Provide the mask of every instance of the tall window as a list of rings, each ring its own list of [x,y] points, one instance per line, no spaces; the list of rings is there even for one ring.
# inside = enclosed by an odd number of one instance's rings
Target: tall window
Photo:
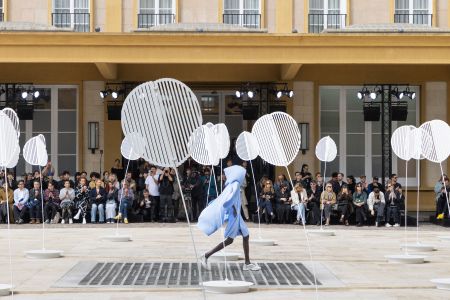
[[[52,16],[52,21],[54,26],[62,28],[72,28],[76,31],[81,32],[90,32],[90,0],[54,0],[54,10]]]
[[[330,28],[337,29],[345,27],[346,21],[346,0],[309,0],[309,33],[319,33],[325,29]]]
[[[3,22],[4,21],[4,17],[3,0],[0,0],[0,22]]]
[[[260,28],[261,24],[261,5],[260,0],[224,0],[224,7],[223,22],[226,24],[231,24],[238,25],[251,28]]]
[[[175,0],[140,0],[139,3],[138,24],[138,28],[146,28],[159,25],[166,24],[175,23],[175,17],[176,7]]]
[[[338,157],[332,162],[327,164],[327,178],[334,171],[342,171],[346,176],[353,175],[357,178],[361,175],[365,174],[370,182],[372,176],[382,176],[381,121],[375,122],[365,122],[363,115],[363,102],[356,97],[357,92],[361,89],[360,87],[342,86],[320,86],[320,137],[329,136],[336,142],[338,149]],[[417,97],[413,100],[407,99],[408,103],[408,115],[406,121],[394,121],[392,124],[392,130],[404,125],[411,125],[418,126],[419,116],[418,118],[419,96],[420,87],[414,86],[409,88],[416,93]],[[392,167],[393,172],[398,174],[402,185],[405,181],[405,163],[393,154]],[[416,185],[416,168],[415,161],[411,160],[408,165],[409,185]],[[380,101],[380,94],[378,97],[375,101]],[[321,170],[323,173],[324,167],[322,163]],[[399,91],[404,88],[399,87]]]
[[[395,23],[406,23],[415,24],[432,25],[432,0],[395,0],[395,12],[394,19]]]

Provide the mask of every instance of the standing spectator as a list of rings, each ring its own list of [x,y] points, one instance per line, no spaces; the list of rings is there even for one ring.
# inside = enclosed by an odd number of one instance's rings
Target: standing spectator
[[[274,201],[275,193],[273,188],[272,183],[269,179],[265,184],[260,194],[260,198],[258,210],[262,209],[261,213],[265,213],[265,218],[266,224],[268,224],[273,220],[275,216],[273,212],[273,208],[272,201]]]
[[[275,193],[279,193],[281,189],[281,188],[284,184],[287,188],[288,192],[290,192],[291,188],[290,189],[290,184],[286,179],[286,178],[284,174],[280,174],[279,176],[278,174],[277,180],[274,184],[273,186]]]
[[[104,171],[103,174],[102,180],[104,184],[105,189],[108,185],[107,184],[109,181],[109,177],[110,173],[108,171]]]
[[[25,185],[26,188],[30,190],[33,189],[35,181],[40,182],[40,175],[39,171],[36,170],[31,174],[30,173],[28,177],[28,180]],[[30,175],[31,175],[31,177],[30,179]]]
[[[347,178],[347,187],[350,195],[354,195],[353,194],[355,191],[356,182],[355,181],[355,177],[353,175],[349,175]]]
[[[385,200],[384,194],[381,192],[378,186],[375,186],[373,190],[369,195],[367,201],[368,206],[371,214],[374,217],[376,213],[376,219],[375,226],[378,227],[380,223],[384,220]]]
[[[172,196],[174,209],[174,216],[176,222],[178,219],[179,211],[181,196],[182,190],[181,192],[180,187],[177,176],[176,175],[175,169],[171,169],[171,174],[174,179],[174,192]]]
[[[45,203],[44,207],[45,215],[44,213],[45,218],[45,222],[48,224],[50,223],[55,224],[59,222],[59,217],[56,216],[59,215],[60,203],[59,192],[55,187],[53,183],[54,182],[49,182],[47,188],[44,192],[44,203]]]
[[[279,223],[282,224],[282,223],[286,224],[290,223],[291,200],[291,199],[289,191],[288,193],[288,188],[287,186],[283,184],[280,189],[280,190],[276,195],[277,208],[278,218]]]
[[[132,191],[128,186],[128,185],[125,181],[121,190],[119,190],[119,204],[120,202],[119,210],[119,214],[114,219],[119,220],[123,219],[124,224],[128,224],[128,207],[131,207],[132,204],[134,199],[134,195]]]
[[[78,210],[77,214],[74,217],[75,220],[78,220],[81,216],[82,218],[83,222],[81,223],[86,224],[86,215],[90,200],[90,190],[88,186],[87,185],[87,180],[85,177],[81,177],[80,180],[79,184],[75,190],[75,194],[76,206]]]
[[[303,164],[301,170],[301,174],[303,182],[303,187],[307,189],[309,189],[311,180],[312,180],[312,175],[309,171],[309,167],[308,164]]]
[[[391,174],[390,177],[391,182],[394,189],[395,190],[401,189],[402,187],[400,183],[398,183],[398,178],[397,174]]]
[[[333,187],[331,183],[327,183],[326,186],[325,191],[322,192],[321,197],[321,208],[323,211],[325,216],[326,222],[325,226],[329,226],[330,224],[330,220],[332,207],[336,202],[336,195],[333,190]],[[337,172],[335,177],[335,181],[337,184]]]
[[[317,172],[315,175],[317,187],[319,190],[323,190],[324,188],[324,182],[323,177],[320,172]]]
[[[121,182],[123,180],[125,173],[124,175],[124,171],[120,161],[120,159],[116,159],[114,163],[114,165],[111,169],[111,173],[117,174],[116,175],[117,177],[119,182]]]
[[[18,224],[23,224],[25,219],[29,212],[29,210],[26,204],[28,203],[29,197],[29,190],[25,188],[25,184],[24,180],[20,180],[18,183],[18,187],[14,192],[14,215],[15,223]]]
[[[339,172],[338,175],[338,177],[337,177],[340,188],[342,188],[342,186],[348,184],[344,181],[344,177],[345,178],[343,173]]]
[[[125,178],[126,182],[127,181],[129,188],[133,190],[133,193],[136,193],[136,183],[134,179],[132,177],[132,173],[131,171],[127,171]]]
[[[368,184],[366,179],[366,175],[362,175],[360,176],[360,180],[359,182],[361,185],[363,191],[367,194],[368,194]]]
[[[53,166],[51,161],[48,161],[48,162],[44,168],[42,170],[42,175],[45,177],[50,176],[54,176],[55,174],[55,170]]]
[[[203,187],[204,203],[203,207],[207,206],[210,200],[213,200],[217,198],[216,189],[216,181],[215,181],[213,176],[211,176],[211,171],[208,167],[206,168],[205,168],[203,176],[201,176],[201,179]]]
[[[341,184],[339,182],[339,177],[338,172],[333,172],[331,178],[330,182],[328,182],[332,185],[332,189],[336,196],[339,193],[341,188]]]
[[[159,213],[159,204],[160,200],[159,185],[159,174],[157,174],[157,169],[153,165],[150,169],[150,173],[147,177],[145,183],[148,190],[152,199],[152,203],[153,201],[155,211],[155,215]]]
[[[4,183],[2,188],[0,188],[0,223],[4,223],[2,222],[8,223],[7,216],[8,218],[8,206],[9,208],[9,218],[10,223],[13,223],[14,218],[13,217],[14,211],[13,213],[14,197],[14,191],[8,186],[8,197],[7,199],[6,191],[7,187],[6,183]]]
[[[347,226],[349,225],[348,220],[349,214],[350,216],[350,205],[352,205],[353,200],[351,195],[346,185],[343,185],[340,192],[337,197],[338,209],[338,210],[340,214],[340,218],[339,223],[343,223]]]
[[[198,204],[201,200],[203,197],[203,191],[202,184],[200,178],[200,177],[196,171],[192,171],[189,167],[186,171],[186,175],[184,180],[183,185],[185,191],[190,191],[191,195],[192,211],[193,216],[193,220],[196,221],[198,217],[199,214],[198,209]]]
[[[70,179],[70,175],[69,171],[64,171],[62,174],[62,180],[58,183],[60,184],[58,188],[60,191],[65,185],[65,181],[69,181],[70,185],[71,188],[75,188],[75,182]]]
[[[146,174],[145,177],[143,171],[141,172],[140,172],[137,180],[136,181],[136,190],[139,195],[142,195],[143,190],[146,189],[145,181],[148,174],[149,173],[145,173]],[[147,172],[149,171],[144,171]]]
[[[387,209],[386,218],[386,222],[385,226],[387,227],[391,227],[390,220],[394,218],[394,227],[399,227],[400,221],[400,212],[401,200],[401,196],[398,191],[398,190],[395,189],[395,185],[393,183],[389,183],[387,186],[387,190],[385,196],[386,205]]]
[[[294,188],[291,192],[291,209],[297,211],[296,220],[293,224],[300,224],[300,219],[302,220],[302,224],[305,225],[306,223],[306,208],[308,200],[307,194],[306,191],[301,183],[295,183]]]
[[[302,184],[304,184],[302,174],[301,176],[301,172],[297,171],[298,172],[295,172],[293,183],[294,187],[298,184],[304,185]]]
[[[62,216],[61,224],[65,224],[68,219],[69,224],[73,223],[72,215],[73,217],[72,211],[74,207],[75,191],[70,185],[70,181],[69,180],[65,180],[64,182],[64,186],[60,191],[59,197],[61,202],[60,204],[61,210],[61,218]]]
[[[95,224],[96,222],[96,217],[97,211],[98,209],[99,219],[99,223],[104,223],[104,219],[105,209],[104,211],[106,200],[106,193],[103,187],[102,186],[102,181],[98,178],[95,183],[95,187],[90,191],[91,213],[91,223]]]
[[[174,181],[169,168],[165,168],[163,174],[159,178],[159,182],[160,204],[160,221],[164,222],[173,221],[174,218],[173,213],[173,209],[172,196],[174,191],[173,186]]]
[[[355,207],[356,218],[357,226],[359,227],[363,225],[367,220],[366,214],[366,210],[365,208],[367,204],[367,193],[364,191],[363,186],[361,183],[357,183],[359,184],[356,184],[356,189],[354,194],[353,195],[353,203]]]
[[[9,172],[7,174],[8,187],[12,189],[13,190],[15,190],[17,187],[17,183],[15,179],[14,178],[13,173]]]
[[[307,204],[308,209],[312,212],[313,218],[313,224],[320,226],[320,220],[321,222],[320,213],[320,198],[322,190],[318,187],[316,180],[312,180],[310,184],[310,188],[307,192],[308,199]]]
[[[42,197],[40,183],[39,181],[34,181],[33,186],[33,187],[30,191],[30,197],[28,202],[28,206],[30,210],[30,224],[39,224],[41,223],[42,211]]]
[[[381,192],[385,191],[383,185],[379,182],[379,178],[376,176],[374,176],[373,179],[372,184],[371,182],[368,186],[368,190],[369,196],[372,191],[373,191],[375,187],[378,187]]]
[[[114,185],[112,182],[108,182],[106,200],[105,210],[106,218],[106,222],[109,223],[113,223],[113,220],[116,216],[116,210],[118,203],[118,190]]]

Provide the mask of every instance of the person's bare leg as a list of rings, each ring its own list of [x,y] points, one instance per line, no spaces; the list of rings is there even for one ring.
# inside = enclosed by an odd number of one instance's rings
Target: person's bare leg
[[[225,241],[220,243],[215,247],[211,250],[207,252],[204,254],[207,260],[211,255],[212,255],[217,252],[221,250],[225,247],[233,243],[233,238],[228,237]]]
[[[249,253],[249,235],[245,237],[243,237],[243,245],[245,260],[245,264],[250,264]]]

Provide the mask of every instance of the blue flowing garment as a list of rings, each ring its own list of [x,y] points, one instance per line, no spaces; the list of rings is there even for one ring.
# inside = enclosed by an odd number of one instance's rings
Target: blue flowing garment
[[[217,231],[226,221],[227,224],[224,235],[225,238],[234,238],[239,235],[245,237],[249,235],[248,229],[241,215],[241,206],[240,187],[245,177],[246,171],[243,167],[237,166],[230,166],[232,167],[225,168],[224,171],[226,178],[225,187],[222,193],[205,208],[199,217],[197,227],[204,233],[209,236]]]

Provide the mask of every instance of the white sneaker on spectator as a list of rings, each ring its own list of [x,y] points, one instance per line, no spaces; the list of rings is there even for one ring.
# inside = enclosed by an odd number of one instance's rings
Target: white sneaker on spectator
[[[86,219],[84,217],[83,220],[82,224],[87,224]]]
[[[393,226],[389,223],[386,223],[385,226],[387,227],[391,227]]]
[[[244,264],[243,269],[245,271],[257,271],[261,270],[261,268],[258,264],[254,263],[249,263],[251,264]]]
[[[61,224],[65,224],[65,221],[66,220],[62,219]]]
[[[200,259],[200,262],[202,266],[205,270],[211,270],[211,268],[205,255],[204,253],[199,259]]]
[[[378,227],[378,222],[375,222],[375,227]]]
[[[72,218],[69,218],[69,224],[73,224],[73,222]],[[64,220],[63,219],[63,221],[64,221]]]
[[[392,226],[395,227],[400,227],[400,224],[396,223]]]

